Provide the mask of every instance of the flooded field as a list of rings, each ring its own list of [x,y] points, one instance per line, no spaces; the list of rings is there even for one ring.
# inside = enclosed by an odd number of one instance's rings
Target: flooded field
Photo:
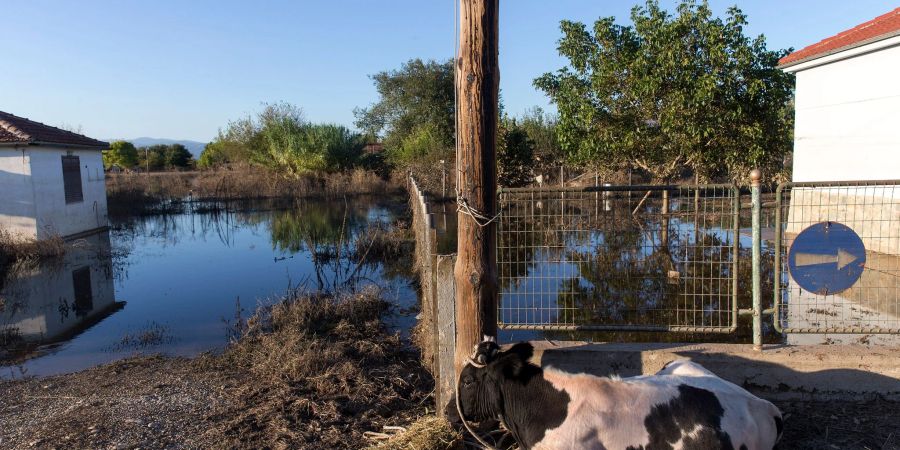
[[[275,299],[290,289],[332,291],[344,285],[357,290],[377,284],[395,305],[387,321],[392,328],[406,332],[415,321],[416,294],[409,281],[410,262],[398,260],[385,264],[365,256],[372,227],[387,231],[399,217],[404,202],[360,198],[346,201],[301,201],[289,204],[249,203],[238,205],[197,205],[182,214],[135,217],[113,221],[111,231],[77,240],[62,261],[11,274],[0,286],[0,330],[5,348],[17,362],[0,362],[0,375],[5,378],[73,372],[130,355],[157,353],[188,356],[223,348],[238,321],[245,318],[259,305]]]

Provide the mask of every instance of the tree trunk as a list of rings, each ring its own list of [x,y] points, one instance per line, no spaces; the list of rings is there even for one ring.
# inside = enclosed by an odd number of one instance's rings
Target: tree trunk
[[[484,218],[477,219],[464,208],[458,213],[458,251],[455,269],[457,330],[455,356],[455,365],[457,376],[474,346],[482,340],[482,336],[497,336],[496,222],[488,222],[496,213],[496,163],[495,159],[498,119],[499,72],[498,67],[498,0],[460,0],[460,47],[456,65],[457,116],[458,199]]]

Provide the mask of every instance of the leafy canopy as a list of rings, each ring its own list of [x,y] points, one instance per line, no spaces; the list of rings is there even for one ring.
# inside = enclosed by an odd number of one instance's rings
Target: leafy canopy
[[[296,177],[309,172],[330,172],[352,168],[360,163],[365,142],[362,136],[340,125],[310,123],[305,120],[301,109],[288,103],[266,104],[258,115],[230,122],[204,150],[200,158],[199,165],[204,168],[233,163],[246,163],[269,168],[285,176]]]
[[[381,138],[388,153],[395,162],[405,166],[423,153],[453,148],[454,118],[454,78],[452,60],[442,62],[411,59],[398,70],[379,72],[371,77],[378,92],[379,100],[367,108],[357,108],[354,112],[357,127],[365,133]]]
[[[108,169],[114,166],[122,168],[130,168],[135,166],[138,162],[138,153],[136,148],[131,142],[125,141],[115,141],[110,144],[110,148],[102,153],[104,167]]]
[[[768,51],[763,35],[752,39],[744,35],[746,16],[736,7],[729,8],[724,19],[713,16],[707,2],[683,1],[674,15],[662,9],[656,0],[631,9],[632,26],[617,25],[612,17],[598,19],[590,31],[583,23],[561,21],[562,38],[557,49],[570,63],[555,73],[547,73],[535,80],[535,86],[544,91],[559,109],[558,139],[571,161],[594,168],[619,169],[631,165],[647,170],[656,180],[671,180],[687,166],[705,178],[726,175],[739,179],[755,166],[774,173],[791,146],[793,77],[776,69],[778,59],[788,51]]]

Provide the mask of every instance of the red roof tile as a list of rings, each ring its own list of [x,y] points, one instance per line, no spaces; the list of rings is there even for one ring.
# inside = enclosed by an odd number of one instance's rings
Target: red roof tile
[[[18,144],[46,144],[68,146],[90,147],[100,149],[105,149],[109,147],[108,143],[94,139],[72,132],[64,130],[0,111],[0,143],[7,144],[11,143]]]
[[[782,58],[779,62],[780,67],[796,64],[800,62],[835,53],[839,51],[890,37],[900,32],[900,7],[890,12],[850,29],[794,52]]]

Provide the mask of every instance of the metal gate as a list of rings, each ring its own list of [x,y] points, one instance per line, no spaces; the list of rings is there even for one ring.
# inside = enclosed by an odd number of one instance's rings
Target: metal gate
[[[741,250],[739,234],[739,191],[733,184],[690,186],[618,186],[543,188],[502,188],[499,193],[499,215],[497,255],[500,298],[498,319],[500,327],[506,329],[673,331],[696,332],[733,332],[737,325],[738,260]]]
[[[778,331],[788,333],[900,333],[900,180],[797,183],[783,183],[776,189],[774,282],[775,327]]]

